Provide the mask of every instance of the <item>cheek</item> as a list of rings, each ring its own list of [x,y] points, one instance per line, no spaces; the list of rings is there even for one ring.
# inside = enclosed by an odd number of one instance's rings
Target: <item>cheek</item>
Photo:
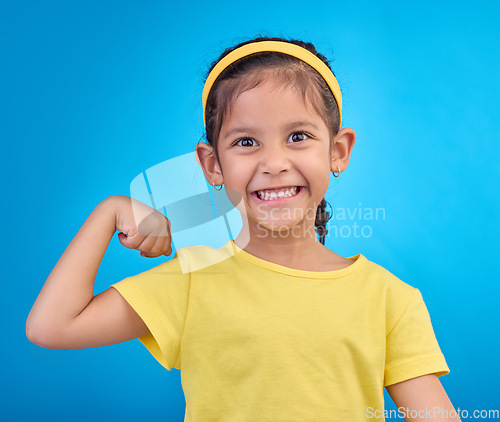
[[[253,174],[253,168],[252,163],[241,159],[232,159],[227,161],[224,166],[224,179],[226,186],[232,187],[234,189],[242,191],[246,190],[247,186],[251,179]]]
[[[239,168],[236,166],[231,166],[224,172],[224,179],[226,187],[229,187],[236,190],[240,190],[244,189],[245,182],[244,181],[246,176],[244,168]]]
[[[318,193],[321,197],[321,199],[325,196],[327,192],[329,187],[330,179],[329,175],[326,175],[329,177],[321,176],[321,177],[317,179],[317,191]]]
[[[317,188],[319,190],[326,192],[329,186],[330,182],[330,173],[331,175],[330,166],[330,162],[326,156],[325,158],[325,154],[319,154],[308,162],[310,163],[319,163],[316,165],[310,165],[309,171],[310,177],[314,180],[314,184]]]
[[[240,191],[235,189],[231,187],[226,186],[225,191],[226,195],[229,200],[233,205],[235,207],[241,211],[239,212],[244,212],[245,208],[245,205],[242,194]]]

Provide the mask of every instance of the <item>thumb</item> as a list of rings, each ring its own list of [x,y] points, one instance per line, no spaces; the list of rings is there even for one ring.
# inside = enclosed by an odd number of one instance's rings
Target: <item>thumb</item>
[[[129,227],[124,227],[123,232],[118,233],[118,238],[121,244],[126,247],[128,248],[135,249],[139,242],[141,241],[137,239],[139,234],[137,230],[135,228]]]

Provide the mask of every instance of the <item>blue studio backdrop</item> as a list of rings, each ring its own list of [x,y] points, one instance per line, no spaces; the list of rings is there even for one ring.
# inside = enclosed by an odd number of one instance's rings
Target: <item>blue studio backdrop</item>
[[[423,293],[440,346],[452,372],[440,379],[456,408],[472,410],[498,409],[498,277],[496,269],[498,228],[498,63],[497,1],[341,1],[236,2],[32,1],[0,2],[0,96],[2,261],[0,311],[2,323],[0,421],[183,421],[185,404],[178,370],[165,371],[138,340],[98,348],[66,351],[45,349],[29,342],[25,333],[26,318],[47,277],[76,233],[97,204],[112,194],[130,195],[132,180],[147,170],[170,159],[192,152],[204,134],[201,99],[204,78],[210,65],[225,48],[258,34],[310,40],[331,62],[344,94],[344,127],[354,127],[358,136],[348,169],[331,182],[327,197],[335,211],[326,245],[344,257],[362,253]],[[146,270],[170,258],[149,259],[121,246],[115,234],[99,270],[95,287],[96,294],[123,278]],[[178,183],[171,175],[164,178],[166,189]],[[386,409],[395,407],[386,393]]]

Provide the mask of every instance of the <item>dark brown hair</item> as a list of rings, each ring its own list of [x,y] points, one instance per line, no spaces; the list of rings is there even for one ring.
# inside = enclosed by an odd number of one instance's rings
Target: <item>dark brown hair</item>
[[[205,111],[206,133],[206,138],[208,142],[214,149],[217,160],[219,161],[217,146],[224,115],[230,110],[232,101],[243,92],[254,88],[271,74],[274,81],[282,86],[294,86],[301,94],[304,102],[308,101],[322,118],[329,130],[331,142],[339,130],[339,113],[337,103],[328,85],[318,72],[304,62],[292,56],[277,52],[259,52],[243,58],[229,65],[219,76],[213,85],[208,97]],[[301,46],[314,54],[319,58],[331,69],[329,62],[324,56],[317,52],[313,44],[291,39],[263,37],[257,37],[226,49],[217,60],[212,63],[206,77],[221,59],[234,50],[246,44],[262,41],[279,41],[292,43]],[[316,231],[320,238],[323,245],[327,233],[326,224],[330,218],[330,214],[326,210],[326,202],[323,198],[317,209],[315,223]],[[330,141],[330,151],[333,146]]]

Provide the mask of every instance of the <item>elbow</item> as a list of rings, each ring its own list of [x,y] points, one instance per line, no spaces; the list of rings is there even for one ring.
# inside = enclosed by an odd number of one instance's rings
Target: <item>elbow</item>
[[[30,330],[27,327],[26,333],[27,339],[32,343],[43,348],[57,350],[62,350],[62,347],[58,346],[54,341],[51,341],[49,337],[40,333],[36,331]]]
[[[32,321],[31,321],[30,317],[31,315],[31,311],[26,321],[25,328],[26,337],[27,337],[29,341],[35,344],[36,344],[35,339]]]
[[[43,336],[39,334],[41,333],[33,326],[28,317],[25,330],[26,330],[26,336],[29,341],[36,345],[46,348],[48,348],[45,341],[43,340]]]
[[[43,348],[57,350],[63,350],[76,349],[73,343],[73,336],[69,334],[72,332],[67,326],[62,327],[62,326],[46,322],[40,324],[28,317],[25,330],[27,339],[34,344]]]
[[[29,341],[36,345],[41,346],[40,342],[39,337],[29,324],[26,324],[26,336]]]
[[[51,336],[45,331],[36,326],[28,317],[26,324],[25,330],[27,339],[32,343],[38,346],[49,349],[58,349],[55,347],[55,343],[51,340]]]
[[[35,344],[39,345],[38,342],[38,331],[36,328],[36,326],[33,315],[34,313],[33,308],[32,308],[26,320],[25,329],[26,336],[29,341]]]

